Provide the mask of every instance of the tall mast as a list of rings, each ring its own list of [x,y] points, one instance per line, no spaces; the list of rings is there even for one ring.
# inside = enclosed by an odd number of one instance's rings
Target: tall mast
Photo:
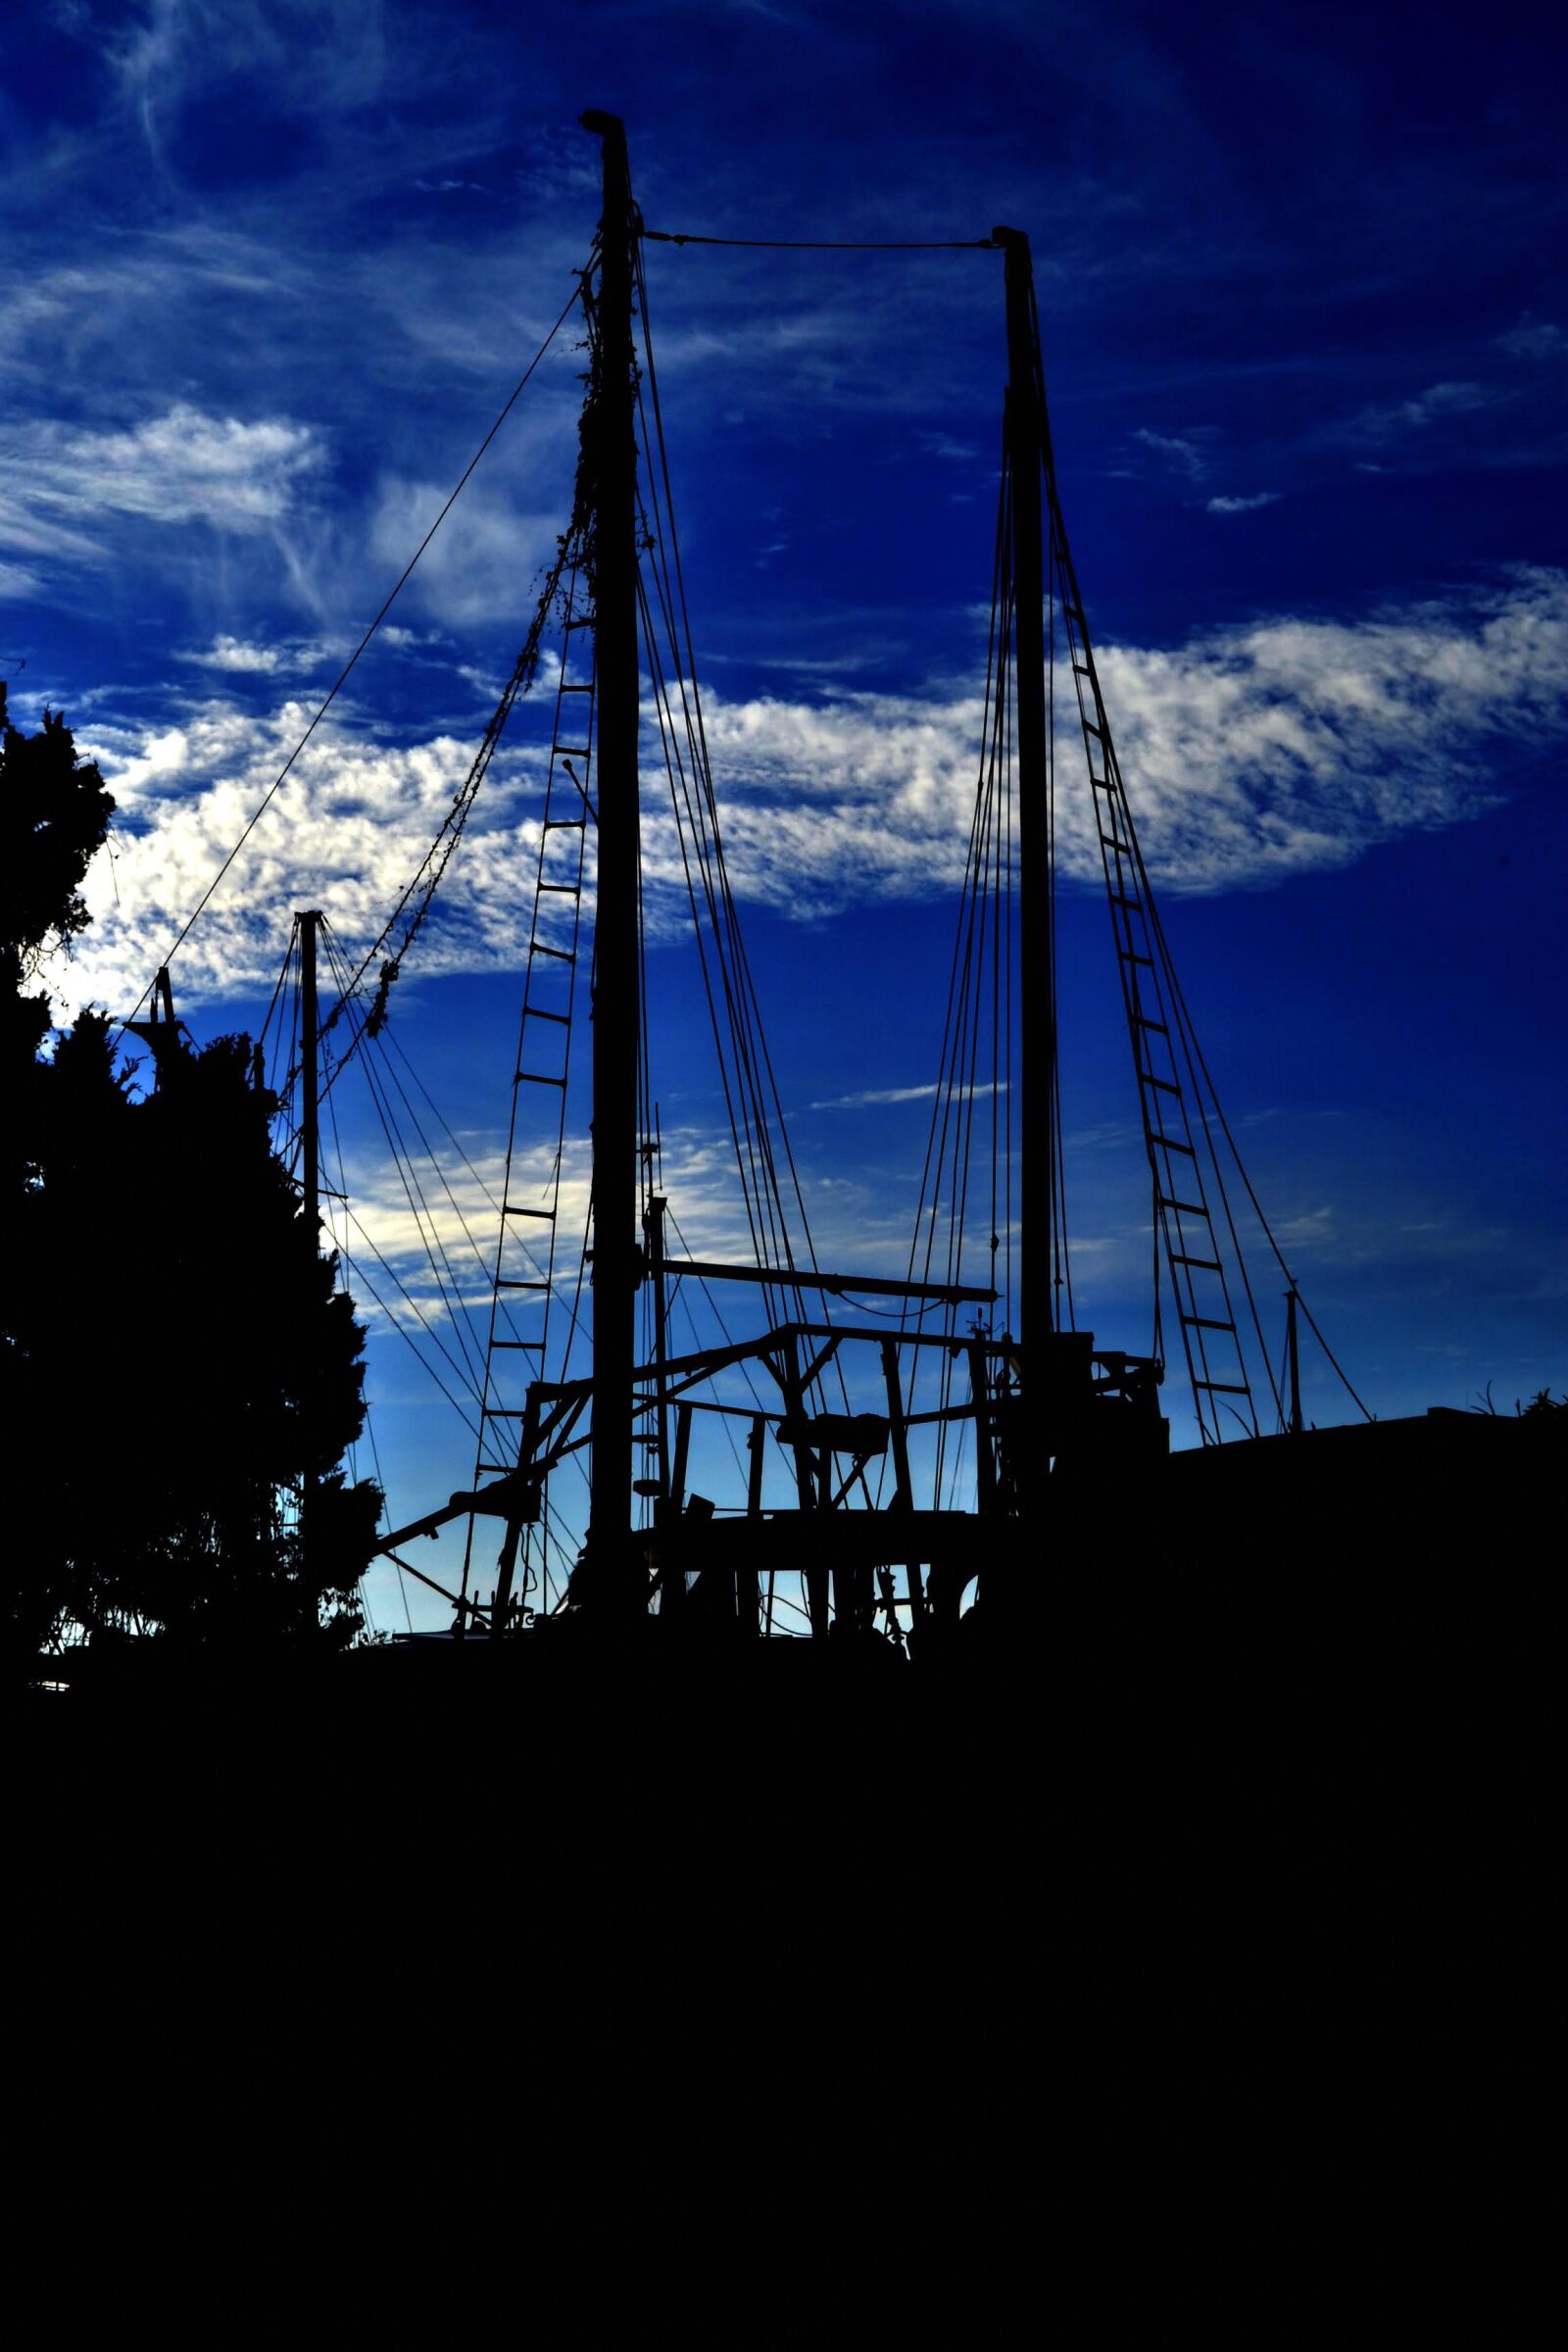
[[[1024,232],[1003,226],[992,231],[1004,253],[1008,375],[1004,428],[1010,474],[1012,582],[1014,595],[1016,744],[1019,808],[1019,956],[1022,1091],[1020,1130],[1021,1320],[1025,1348],[1055,1329],[1054,1272],[1056,1253],[1054,1163],[1056,1047],[1052,940],[1053,910],[1045,662],[1042,471],[1045,436],[1029,240]]]
[[[635,1298],[642,1272],[637,1243],[638,855],[638,640],[632,303],[634,227],[624,126],[616,117],[591,110],[581,124],[602,139],[603,172],[597,365],[583,429],[592,502],[592,581],[595,620],[597,733],[597,904],[592,1026],[593,1223],[592,1479],[584,1607],[616,1612],[640,1605],[630,1553]]]
[[[303,1193],[306,1221],[314,1243],[319,1231],[318,1055],[318,972],[317,965],[318,910],[298,912],[301,959],[301,1127]]]
[[[304,1214],[313,1251],[319,1248],[319,1048],[318,987],[318,909],[297,913],[300,939],[301,1102],[301,1131]],[[299,1533],[305,1574],[309,1576],[314,1548],[318,1481],[309,1466],[302,1469]],[[307,1430],[307,1444],[314,1434]]]

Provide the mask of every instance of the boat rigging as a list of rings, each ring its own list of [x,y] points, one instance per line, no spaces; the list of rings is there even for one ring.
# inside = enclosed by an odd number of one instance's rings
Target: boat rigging
[[[589,362],[573,505],[515,666],[441,830],[377,939],[350,965],[317,911],[296,918],[297,996],[285,1082],[308,1215],[320,1200],[319,1107],[353,1059],[381,1093],[393,992],[516,703],[539,683],[545,643],[557,645],[507,1144],[480,1328],[428,1200],[409,1203],[431,1242],[476,1442],[469,1486],[382,1543],[401,1567],[417,1538],[466,1525],[456,1630],[501,1638],[554,1623],[881,1640],[917,1657],[978,1635],[1004,1643],[1035,1624],[1049,1567],[1085,1504],[1107,1481],[1153,1493],[1170,1446],[1160,1394],[1170,1359],[1182,1369],[1204,1450],[1300,1427],[1294,1378],[1298,1293],[1237,1154],[1173,963],[1133,821],[1070,547],[1053,452],[1029,238],[1004,225],[972,247],[1002,257],[1006,362],[984,723],[931,1122],[905,1272],[848,1272],[819,1265],[729,875],[672,504],[643,247],[728,242],[646,230],[637,211],[621,122],[590,113],[604,167],[601,223],[577,292]],[[1057,1061],[1055,875],[1058,704],[1075,712],[1098,837],[1147,1163],[1154,1268],[1153,1340],[1147,1353],[1101,1345],[1077,1323]],[[666,1174],[648,1009],[644,836],[665,795],[698,958],[751,1258],[723,1260],[686,1246]],[[1244,1198],[1287,1281],[1289,1368],[1276,1374],[1237,1230]],[[587,1092],[592,1178],[573,1185],[569,1125]],[[338,995],[323,1019],[315,1010],[317,948],[323,946]]]

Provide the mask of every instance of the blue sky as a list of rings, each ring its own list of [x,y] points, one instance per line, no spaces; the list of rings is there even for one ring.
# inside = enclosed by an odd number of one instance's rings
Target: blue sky
[[[1562,1244],[1562,763],[1568,717],[1562,40],[1521,10],[1215,8],[1201,25],[1156,6],[648,7],[95,6],[59,0],[10,49],[0,107],[6,267],[0,289],[0,645],[19,714],[63,706],[121,799],[114,853],[89,879],[96,921],[56,995],[127,1009],[562,306],[597,218],[597,147],[574,123],[590,104],[621,112],[648,224],[730,236],[978,238],[1005,220],[1033,234],[1061,486],[1132,797],[1200,1028],[1253,1174],[1315,1310],[1370,1404],[1385,1414],[1568,1385]],[[972,787],[1004,365],[999,256],[774,254],[653,246],[647,267],[693,621],[737,889],[824,1257],[899,1262],[935,1068],[960,835]],[[295,906],[325,906],[347,949],[367,944],[437,824],[508,672],[569,492],[580,355],[562,346],[530,386],[314,746],[173,967],[177,1000],[198,1036],[259,1018]],[[541,710],[523,715],[397,1002],[398,1038],[483,1174],[500,1149]],[[1135,1110],[1086,810],[1063,812],[1064,1093],[1086,1320],[1111,1345],[1146,1343]],[[731,1235],[711,1083],[674,945],[656,951],[657,1082],[693,1241]],[[384,1331],[371,1344],[379,1443],[398,1517],[467,1480],[472,1443]],[[362,1213],[416,1280],[368,1110],[344,1093],[344,1142]],[[1313,1369],[1308,1409],[1342,1409]]]

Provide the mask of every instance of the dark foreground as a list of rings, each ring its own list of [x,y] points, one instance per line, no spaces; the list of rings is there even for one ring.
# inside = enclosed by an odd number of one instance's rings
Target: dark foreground
[[[507,2230],[521,2183],[544,2175],[602,2251],[641,2234],[741,2233],[777,2198],[874,2247],[881,2228],[943,2337],[1010,2335],[1021,2308],[1090,2316],[1201,2310],[1223,2340],[1250,2341],[1313,2309],[1404,2312],[1412,2268],[1442,2262],[1453,2312],[1497,2315],[1495,2271],[1452,2266],[1480,2232],[1540,2233],[1547,2170],[1522,2158],[1541,2092],[1555,1841],[1556,1561],[1541,1522],[1557,1490],[1546,1480],[1419,1503],[1395,1490],[1357,1526],[1331,1489],[1207,1554],[1105,1544],[1046,1574],[1032,1641],[972,1641],[924,1668],[827,1642],[693,1648],[481,1642],[101,1679],[13,1712],[8,1777],[27,1990],[15,2015],[43,2061],[44,2104],[78,2153],[123,2109],[122,2180],[177,2070],[207,2078],[220,2202],[234,2145],[286,2149],[269,2182],[305,2176],[313,2230],[352,2171],[397,2267],[400,2231],[449,2242],[455,2211]],[[129,2049],[146,2064],[130,2094],[114,2089]],[[609,2291],[592,2264],[571,2294]]]

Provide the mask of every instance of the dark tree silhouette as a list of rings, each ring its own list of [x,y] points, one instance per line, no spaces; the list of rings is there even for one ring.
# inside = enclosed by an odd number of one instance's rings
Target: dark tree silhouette
[[[87,1013],[38,1060],[50,1014],[46,997],[24,994],[41,948],[83,927],[79,885],[113,806],[94,770],[78,765],[64,723],[49,718],[39,738],[7,732],[0,803],[7,851],[0,1021],[23,1107],[6,1172],[2,1394],[8,1439],[32,1507],[7,1554],[5,1641],[14,1662],[24,1662],[71,1625],[99,1640],[153,1634],[165,1647],[250,1652],[278,1643],[343,1646],[361,1631],[356,1586],[369,1555],[381,1496],[369,1481],[348,1486],[338,1464],[363,1426],[362,1331],[270,1142],[274,1099],[253,1079],[249,1040],[225,1038],[199,1053],[172,1037],[159,1054],[156,1087],[148,1064],[118,1071],[108,1023]],[[299,1496],[310,1484],[309,1540],[300,1529]]]
[[[26,1177],[35,1059],[50,1026],[51,1008],[45,992],[26,993],[41,956],[54,945],[70,942],[89,920],[79,888],[92,858],[104,841],[115,805],[95,765],[78,760],[63,715],[45,710],[41,732],[28,738],[10,725],[6,685],[0,681],[0,1080],[7,1102],[4,1182],[10,1198]]]
[[[47,993],[28,990],[41,957],[56,941],[68,943],[88,920],[79,889],[93,855],[104,840],[115,805],[94,765],[77,760],[73,738],[62,717],[46,710],[41,733],[27,738],[10,723],[6,686],[0,682],[0,1083],[8,1112],[0,1127],[0,1261],[5,1289],[0,1315],[0,1409],[16,1477],[36,1469],[38,1437],[47,1431],[49,1407],[35,1386],[29,1355],[28,1314],[22,1277],[38,1224],[41,1130],[48,1071],[37,1055],[51,1024]],[[30,1530],[12,1545],[6,1582],[6,1635],[10,1645],[31,1648],[58,1619],[54,1587]],[[34,1491],[28,1520],[45,1516],[49,1500]]]
[[[30,1377],[55,1405],[53,1527],[40,1543],[52,1594],[74,1620],[102,1636],[154,1631],[172,1645],[245,1651],[281,1641],[344,1645],[361,1630],[355,1591],[372,1547],[380,1494],[369,1481],[348,1487],[337,1464],[362,1428],[362,1330],[305,1222],[293,1185],[270,1145],[273,1097],[253,1082],[249,1040],[224,1038],[196,1054],[182,1044],[163,1051],[155,1092],[140,1101],[116,1073],[106,1024],[87,1016],[59,1047],[49,1079],[33,1246],[23,1270]],[[297,1504],[304,1478],[313,1486],[307,1547]]]

